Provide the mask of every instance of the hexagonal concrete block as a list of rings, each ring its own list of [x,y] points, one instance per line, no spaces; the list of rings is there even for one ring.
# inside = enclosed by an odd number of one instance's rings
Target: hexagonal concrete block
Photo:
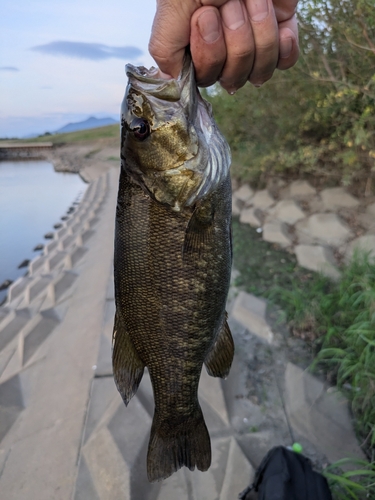
[[[273,333],[266,320],[266,310],[267,304],[265,301],[245,292],[241,291],[236,298],[233,306],[232,313],[233,318],[250,331],[270,343],[273,341]]]
[[[289,187],[290,196],[293,198],[304,198],[316,194],[316,189],[310,185],[307,181],[303,180],[297,180],[293,182],[292,182]]]
[[[355,251],[356,250],[364,252],[369,253],[370,258],[375,258],[375,235],[365,235],[357,238],[350,243],[347,250],[346,255],[346,259],[349,260],[352,258]]]
[[[323,274],[334,279],[340,279],[340,273],[335,266],[335,260],[332,251],[328,248],[316,245],[297,245],[294,250],[298,261],[299,265],[306,268]]]
[[[270,207],[275,203],[275,199],[271,196],[268,190],[262,190],[255,193],[250,202],[252,206],[259,209],[264,210]]]
[[[291,245],[293,243],[291,238],[288,233],[287,227],[285,223],[275,220],[271,221],[265,223],[263,227],[263,239],[269,242],[276,243],[284,247]]]
[[[307,225],[305,229],[308,233],[308,235],[330,246],[339,246],[349,240],[353,235],[350,229],[341,220],[339,216],[335,214],[314,214],[309,217],[307,221]]]
[[[243,202],[246,202],[250,200],[254,194],[254,193],[253,189],[248,185],[250,184],[244,184],[237,190],[233,193],[233,197]]]
[[[296,202],[295,200],[289,199],[279,201],[269,212],[269,215],[278,220],[292,225],[298,221],[304,218],[306,215]]]
[[[334,188],[329,188],[322,190],[320,194],[323,202],[324,208],[327,210],[334,210],[342,208],[353,208],[359,205],[359,200],[355,198],[344,190],[344,188],[340,187]]]
[[[262,223],[258,213],[258,209],[254,208],[256,207],[252,207],[250,208],[246,208],[242,210],[241,209],[240,218],[240,222],[249,224],[253,227],[260,227]]]
[[[365,212],[358,215],[358,221],[360,222],[361,226],[368,230],[371,230],[375,228],[375,215],[370,214],[369,212]]]
[[[242,203],[244,203],[240,200],[234,197],[232,197],[232,215],[235,216],[239,216],[241,212]]]
[[[333,462],[346,457],[364,458],[364,455],[358,444],[353,428],[353,424],[347,400],[336,390],[326,389],[322,382],[293,364],[288,362],[285,374],[285,395],[286,409],[291,423],[294,428],[316,446],[319,451],[326,455],[329,461]]]

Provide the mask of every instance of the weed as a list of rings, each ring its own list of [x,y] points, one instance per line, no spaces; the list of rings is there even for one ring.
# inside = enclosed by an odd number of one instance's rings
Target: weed
[[[310,342],[317,354],[311,369],[323,369],[330,381],[336,383],[349,399],[356,422],[356,430],[362,441],[362,447],[369,453],[375,449],[375,260],[370,258],[368,254],[355,254],[351,262],[343,267],[340,281],[336,283],[319,274],[306,271],[299,267],[294,257],[261,240],[255,230],[245,227],[235,220],[233,226],[234,252],[235,267],[242,273],[237,282],[249,292],[266,297],[279,305],[284,311],[292,333]]]
[[[334,500],[358,500],[371,499],[375,498],[375,463],[370,463],[364,460],[343,459],[328,466],[323,470],[323,474],[328,481]],[[355,467],[353,470],[343,472],[342,465],[347,469],[349,464]]]

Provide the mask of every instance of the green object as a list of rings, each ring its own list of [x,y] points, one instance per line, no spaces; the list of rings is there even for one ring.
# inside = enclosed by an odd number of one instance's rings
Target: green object
[[[297,453],[302,453],[303,449],[302,445],[298,443],[294,443],[292,446],[292,450]]]

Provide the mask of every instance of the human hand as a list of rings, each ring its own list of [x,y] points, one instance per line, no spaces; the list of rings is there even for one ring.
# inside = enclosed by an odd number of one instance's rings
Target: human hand
[[[217,81],[229,92],[234,92],[249,81],[257,87],[271,78],[275,69],[288,69],[296,63],[299,54],[298,41],[298,30],[295,11],[298,0],[157,0],[157,10],[154,21],[149,47],[150,52],[164,76],[177,77],[181,69],[186,47],[190,44],[190,49],[195,69],[198,85],[205,87],[211,85]]]

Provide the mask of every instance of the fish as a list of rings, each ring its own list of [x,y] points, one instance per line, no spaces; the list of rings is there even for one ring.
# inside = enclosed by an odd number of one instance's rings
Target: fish
[[[183,466],[206,471],[211,465],[211,447],[209,435],[198,399],[198,387],[203,364],[211,376],[227,378],[233,358],[234,345],[225,310],[232,266],[230,148],[213,120],[211,105],[201,97],[195,81],[194,66],[187,55],[179,78],[168,80],[159,78],[157,69],[126,65],[128,83],[121,109],[121,164],[115,226],[114,274],[116,310],[113,329],[112,358],[114,380],[126,406],[137,391],[146,366],[152,383],[155,405],[147,456],[147,475],[150,482],[159,481],[168,477]]]

